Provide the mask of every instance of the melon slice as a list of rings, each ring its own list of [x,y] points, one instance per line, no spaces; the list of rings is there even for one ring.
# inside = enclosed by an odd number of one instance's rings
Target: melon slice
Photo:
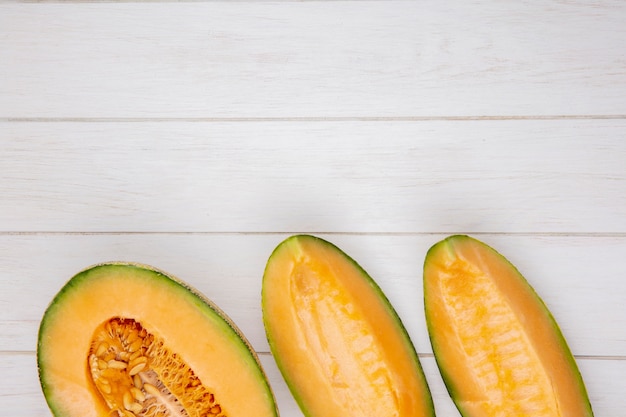
[[[40,325],[37,354],[40,380],[44,395],[53,414],[58,417],[273,417],[278,416],[274,396],[256,355],[242,334],[231,320],[210,301],[177,279],[148,266],[124,263],[114,263],[94,266],[74,276],[55,297],[46,311]]]
[[[324,240],[309,235],[298,235],[289,238],[280,244],[269,258],[263,278],[262,298],[263,318],[270,347],[282,374],[304,414],[309,417],[422,417],[435,415],[429,390],[413,345],[400,319],[379,287],[358,264],[335,246]]]
[[[585,386],[574,359],[558,326],[548,309],[528,283],[511,263],[489,246],[473,238],[457,235],[448,238],[434,245],[427,254],[424,267],[424,291],[427,326],[436,360],[449,393],[462,415],[466,417],[580,417],[593,415]]]

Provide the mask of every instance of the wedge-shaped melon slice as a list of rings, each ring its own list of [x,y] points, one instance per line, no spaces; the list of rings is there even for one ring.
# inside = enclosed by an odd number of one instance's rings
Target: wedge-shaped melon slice
[[[426,257],[424,269],[424,288],[426,320],[435,357],[448,391],[462,415],[466,417],[574,417],[593,416],[584,384],[574,359],[558,326],[545,305],[521,274],[504,257],[482,242],[466,236],[452,236],[432,246]]]
[[[398,316],[378,286],[359,265],[331,243],[312,236],[298,235],[287,239],[277,247],[269,259],[264,275],[262,293],[263,318],[269,343],[277,364],[302,411],[307,417],[421,417],[434,415],[431,396],[413,345]]]
[[[278,415],[273,394],[257,357],[244,337],[231,320],[207,299],[175,278],[147,266],[120,263],[97,265],[77,274],[61,289],[44,314],[40,327],[37,356],[41,386],[51,411],[57,417],[211,417],[274,417]]]

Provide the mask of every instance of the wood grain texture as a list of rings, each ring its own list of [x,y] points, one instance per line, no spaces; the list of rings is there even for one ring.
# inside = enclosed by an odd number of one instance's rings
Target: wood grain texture
[[[597,417],[622,417],[626,408],[624,377],[626,373],[626,266],[626,15],[625,1],[494,2],[430,1],[124,1],[0,2],[0,376],[0,407],[7,416],[50,416],[38,383],[35,356],[38,323],[51,298],[72,275],[92,264],[114,259],[146,262],[178,276],[204,292],[233,318],[260,353],[284,417],[302,417],[268,351],[260,311],[261,274],[272,248],[293,232],[310,232],[333,241],[359,262],[379,282],[403,320],[420,354],[440,417],[459,417],[436,369],[423,318],[421,270],[427,248],[451,233],[469,233],[495,247],[520,269],[554,313],[577,359]]]
[[[233,318],[258,352],[269,352],[262,323],[260,305],[261,279],[269,254],[289,234],[199,234],[121,234],[0,235],[0,288],[4,289],[3,299],[13,305],[0,317],[0,330],[4,337],[0,342],[0,351],[35,351],[37,327],[47,305],[67,280],[84,268],[97,263],[118,260],[150,264],[184,280],[202,292]],[[626,323],[626,287],[622,284],[626,269],[621,259],[626,250],[626,237],[597,237],[488,235],[477,236],[504,254],[525,276],[551,309],[562,329],[574,354],[583,357],[614,357],[626,360],[626,345],[623,340]],[[336,244],[357,261],[377,281],[397,310],[420,354],[432,353],[423,318],[422,268],[426,252],[432,245],[447,236],[442,234],[428,234],[411,236],[318,234]],[[11,271],[20,270],[19,278]]]
[[[311,2],[76,3],[66,4],[0,4],[0,118],[114,118],[329,117],[420,117],[465,116],[626,115],[626,80],[624,46],[626,42],[626,3],[619,1],[589,2],[573,1],[546,4],[542,1],[516,2],[315,1]]]
[[[272,248],[288,235],[280,233],[272,234],[106,233],[102,234],[78,233],[25,233],[0,235],[0,286],[3,290],[0,304],[4,307],[0,324],[0,361],[4,377],[0,383],[0,406],[15,416],[47,416],[43,398],[38,390],[34,360],[37,327],[46,305],[69,277],[90,264],[113,259],[135,260],[157,265],[187,281],[217,302],[238,323],[258,351],[264,355],[283,416],[301,416],[269,357],[262,327],[259,302],[261,272]],[[624,402],[623,391],[619,385],[626,362],[626,347],[623,341],[625,289],[623,285],[624,268],[621,260],[626,248],[625,238],[590,236],[551,236],[498,234],[480,235],[481,239],[497,248],[518,266],[543,297],[559,322],[581,368],[596,411],[608,416],[619,416]],[[421,264],[427,248],[445,235],[429,234],[409,236],[358,234],[332,234],[322,236],[338,244],[362,264],[379,283],[395,306],[408,329],[425,366],[439,414],[450,417],[458,415],[448,398],[432,359],[423,321],[421,297]]]
[[[38,385],[35,355],[29,354],[12,354],[0,353],[0,371],[4,377],[0,381],[0,388],[3,395],[0,395],[0,405],[6,414],[15,417],[42,417],[51,415]],[[626,361],[617,362],[588,359],[578,359],[578,364],[587,384],[590,398],[596,415],[606,417],[621,417],[626,403],[626,398],[623,394],[623,386],[614,382],[621,379],[626,372]],[[452,417],[460,417],[445,389],[433,357],[421,357],[421,362],[434,399],[437,416]],[[275,392],[281,416],[296,417],[303,416],[287,389],[271,355],[261,355],[261,361]]]
[[[626,123],[622,120],[516,120],[508,121],[340,122],[244,122],[200,123],[172,122],[138,123],[0,123],[4,180],[0,185],[3,203],[0,207],[0,231],[124,231],[227,232],[273,232],[277,231],[418,233],[431,232],[576,233],[626,234]]]

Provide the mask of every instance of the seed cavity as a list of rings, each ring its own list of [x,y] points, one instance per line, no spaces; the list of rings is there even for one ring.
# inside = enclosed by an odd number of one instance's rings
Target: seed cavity
[[[141,402],[145,401],[146,398],[144,392],[140,389],[134,386],[130,388],[130,391],[132,395],[137,401]]]
[[[227,417],[222,405],[216,401],[214,393],[204,386],[187,363],[178,354],[173,352],[165,345],[165,341],[155,334],[149,332],[137,321],[131,318],[114,317],[101,324],[94,333],[87,357],[87,368],[96,388],[110,411],[109,416],[115,417]]]

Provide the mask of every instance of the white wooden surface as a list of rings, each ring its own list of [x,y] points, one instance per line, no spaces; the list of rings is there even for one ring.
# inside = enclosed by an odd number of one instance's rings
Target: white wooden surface
[[[469,233],[496,247],[518,267],[545,300],[559,322],[582,371],[596,416],[622,417],[626,408],[626,3],[620,1],[587,2],[339,1],[272,1],[9,2],[0,0],[0,408],[4,416],[50,416],[39,387],[35,359],[37,325],[48,303],[68,278],[88,265],[107,260],[129,260],[152,264],[184,279],[208,295],[238,323],[262,357],[284,417],[301,417],[268,352],[260,315],[260,281],[266,259],[277,244],[292,233],[309,232],[330,239],[361,263],[385,290],[411,334],[427,374],[439,417],[458,417],[438,374],[424,327],[420,271],[426,251],[435,242],[451,233]]]

